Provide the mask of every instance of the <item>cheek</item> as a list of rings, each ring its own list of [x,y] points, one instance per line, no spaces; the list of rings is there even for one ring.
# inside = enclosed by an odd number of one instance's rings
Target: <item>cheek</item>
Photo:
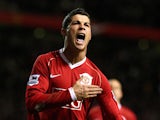
[[[121,92],[118,90],[114,90],[115,96],[117,97],[121,96]]]
[[[92,35],[91,31],[89,32],[88,33],[88,39],[91,40]]]
[[[77,31],[74,29],[70,29],[69,33],[70,35],[71,36],[75,36]]]

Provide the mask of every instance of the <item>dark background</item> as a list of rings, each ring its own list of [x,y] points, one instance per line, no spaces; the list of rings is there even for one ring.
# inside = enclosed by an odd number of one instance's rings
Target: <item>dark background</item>
[[[136,113],[139,120],[160,120],[159,110],[160,110],[160,53],[160,13],[159,15],[160,7],[160,0],[82,0],[60,0],[56,1],[52,0],[0,0],[0,49],[1,53],[0,64],[1,62],[0,71],[1,78],[0,97],[0,103],[1,107],[0,112],[0,120],[26,120],[26,112],[24,100],[26,84],[34,61],[39,54],[58,49],[63,46],[63,41],[60,32],[60,25],[65,14],[74,8],[79,7],[84,7],[91,15],[93,22],[94,20],[93,35],[92,40],[89,46],[87,55],[103,72],[108,78],[116,77],[116,78],[120,79],[123,85],[124,95],[122,103],[128,106]],[[100,25],[100,29],[96,27]]]

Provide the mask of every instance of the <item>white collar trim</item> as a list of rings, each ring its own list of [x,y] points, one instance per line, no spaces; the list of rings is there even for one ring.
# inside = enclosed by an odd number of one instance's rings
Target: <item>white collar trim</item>
[[[86,61],[86,57],[82,60],[74,64],[71,63],[66,57],[63,52],[64,50],[64,48],[61,48],[59,51],[61,58],[68,64],[71,69],[75,68],[81,65]]]

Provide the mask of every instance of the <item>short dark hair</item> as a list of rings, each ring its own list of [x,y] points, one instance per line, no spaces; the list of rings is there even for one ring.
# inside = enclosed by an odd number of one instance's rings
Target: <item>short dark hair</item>
[[[72,20],[72,17],[77,14],[86,15],[90,20],[90,16],[88,12],[86,12],[84,8],[78,8],[74,9],[67,14],[63,20],[62,24],[62,28],[66,29]]]

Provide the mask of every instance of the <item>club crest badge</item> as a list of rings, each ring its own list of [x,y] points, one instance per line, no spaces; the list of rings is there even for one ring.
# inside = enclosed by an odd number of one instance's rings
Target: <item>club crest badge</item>
[[[86,85],[91,85],[92,83],[92,79],[93,77],[87,73],[82,73],[84,74],[80,74],[80,77],[84,77],[83,78],[81,82],[81,84]]]

